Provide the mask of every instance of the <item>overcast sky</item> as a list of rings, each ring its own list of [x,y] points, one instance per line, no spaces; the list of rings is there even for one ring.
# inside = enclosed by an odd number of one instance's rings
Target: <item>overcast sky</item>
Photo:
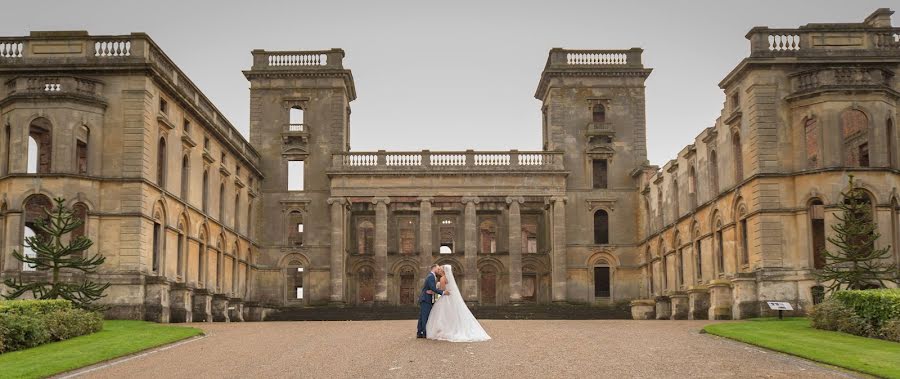
[[[647,82],[648,152],[652,164],[664,164],[718,117],[724,98],[717,84],[750,50],[744,35],[752,26],[793,27],[812,22],[860,22],[876,8],[900,5],[893,1],[848,0],[828,1],[508,1],[386,1],[167,1],[46,1],[4,1],[0,36],[21,36],[32,30],[86,30],[93,34],[148,33],[246,137],[249,115],[249,84],[240,72],[251,67],[251,49],[294,50],[342,48],[346,51],[345,66],[353,71],[359,98],[352,103],[351,150],[508,150],[537,150],[541,149],[540,102],[532,97],[550,48],[613,49],[644,48],[643,64],[654,69]]]

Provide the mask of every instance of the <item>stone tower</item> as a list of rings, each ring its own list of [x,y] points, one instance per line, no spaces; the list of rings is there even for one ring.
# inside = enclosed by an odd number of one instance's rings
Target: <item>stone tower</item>
[[[564,151],[564,165],[569,172],[566,185],[570,212],[566,216],[567,233],[566,262],[568,282],[566,298],[571,301],[594,302],[608,298],[634,297],[638,295],[640,271],[628,269],[640,263],[634,249],[639,239],[637,216],[638,192],[635,177],[646,164],[645,80],[652,70],[643,66],[641,60],[642,49],[616,50],[567,50],[556,48],[551,50],[535,96],[542,101],[543,121],[543,147],[545,151]],[[596,227],[608,224],[608,228]]]
[[[326,171],[330,167],[333,154],[349,150],[349,103],[357,98],[351,72],[343,68],[344,50],[332,49],[325,51],[272,51],[253,50],[253,67],[244,73],[251,85],[250,114],[250,142],[261,154],[260,168],[265,179],[260,187],[261,205],[253,222],[257,225],[261,268],[257,280],[259,301],[295,305],[327,302],[332,291],[330,269],[341,270],[331,263],[331,234],[329,216],[329,181]]]

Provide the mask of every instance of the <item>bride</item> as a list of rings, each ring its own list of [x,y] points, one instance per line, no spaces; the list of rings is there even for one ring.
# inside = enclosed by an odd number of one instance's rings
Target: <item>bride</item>
[[[440,297],[435,303],[432,309],[426,325],[426,334],[428,339],[444,340],[454,342],[473,342],[490,340],[491,338],[484,330],[465,304],[453,275],[451,265],[442,266],[444,274],[440,282],[440,289],[450,291],[451,295]]]

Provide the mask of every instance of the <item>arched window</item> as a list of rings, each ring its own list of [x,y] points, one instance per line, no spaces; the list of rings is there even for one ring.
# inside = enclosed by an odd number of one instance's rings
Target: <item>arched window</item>
[[[657,214],[660,221],[660,227],[666,225],[665,218],[665,214],[663,206],[663,194],[661,188],[657,188],[657,199],[656,197],[657,205]]]
[[[73,216],[82,223],[70,233],[70,238],[73,240],[79,237],[86,235],[87,221],[87,206],[83,203],[80,202],[73,205],[72,208]],[[80,256],[81,252],[80,252],[73,255]]]
[[[698,191],[698,185],[696,171],[694,166],[691,166],[689,170],[689,206],[692,210],[697,207]]]
[[[807,168],[812,169],[819,167],[819,136],[820,132],[816,117],[804,118],[804,129],[806,145],[806,164]]]
[[[684,273],[684,250],[681,246],[681,242],[680,240],[676,242],[676,276],[678,285],[678,289],[683,288],[685,284]]]
[[[303,131],[304,117],[304,110],[298,106],[290,108],[289,115],[289,125],[290,131]]]
[[[721,220],[716,222],[715,231],[715,241],[717,245],[716,250],[716,273],[720,275],[724,274],[725,270],[724,261],[724,246],[722,224]]]
[[[455,244],[456,226],[452,218],[441,218],[439,226],[439,232],[440,248],[439,252],[442,254],[452,254],[455,250]]]
[[[289,296],[289,300],[297,301],[301,301],[305,298],[304,287],[304,268],[301,262],[297,261],[293,261],[288,264],[287,272],[289,285],[292,290]]]
[[[231,264],[232,278],[230,292],[233,296],[237,296],[239,288],[239,277],[240,275],[239,270],[239,266],[238,257],[239,249],[237,245],[235,245],[230,260]]]
[[[711,198],[715,199],[719,193],[718,172],[718,168],[717,155],[714,150],[709,153],[709,168],[710,199]]]
[[[481,253],[488,254],[496,253],[497,242],[496,237],[497,232],[496,227],[496,223],[492,220],[485,220],[479,225],[480,237],[480,241]]]
[[[740,134],[737,132],[735,132],[732,137],[732,145],[734,158],[735,170],[735,184],[739,184],[743,180],[744,176],[743,171],[743,158],[741,140]]]
[[[161,275],[161,265],[162,255],[164,248],[163,246],[164,242],[163,218],[160,213],[156,213],[154,216],[152,248],[151,271],[157,275]]]
[[[46,220],[47,218],[45,211],[50,211],[53,207],[49,198],[43,195],[32,195],[27,198],[24,204],[25,211],[24,218],[23,243],[23,254],[32,257],[36,257],[36,252],[26,246],[25,237],[33,237],[43,239],[48,237],[37,228],[37,222],[40,220]],[[30,265],[24,265],[22,271],[33,271],[36,269]]]
[[[864,112],[856,109],[847,109],[841,113],[841,127],[843,140],[844,154],[844,162],[846,166],[855,167],[869,167],[868,127],[868,119]]]
[[[654,277],[653,268],[653,262],[652,258],[651,249],[649,245],[645,252],[645,257],[646,269],[648,285],[648,293],[649,297],[653,297],[655,293]]]
[[[224,226],[225,222],[225,184],[220,182],[219,201],[219,207],[218,214],[219,220]]]
[[[83,175],[88,173],[88,145],[90,130],[85,126],[81,126],[79,129],[79,133],[76,139],[76,172]]]
[[[609,219],[608,214],[605,210],[599,209],[594,214],[594,244],[609,244]]]
[[[824,252],[826,248],[826,241],[824,217],[824,203],[819,199],[814,199],[810,201],[809,210],[811,237],[811,252],[813,265],[814,269],[821,269],[825,267],[825,256]]]
[[[357,250],[359,254],[372,254],[374,251],[374,240],[375,226],[373,222],[367,219],[359,222],[357,226]]]
[[[216,246],[216,292],[223,292],[224,267],[224,246],[223,244],[224,236],[220,236]]]
[[[694,243],[693,241],[694,250],[693,252],[695,268],[695,280],[697,284],[703,283],[702,268],[702,262],[703,258],[702,251],[702,246],[700,238],[700,232],[699,228],[695,227],[694,232]]]
[[[894,127],[892,119],[888,118],[886,121],[886,148],[887,153],[886,157],[887,161],[886,163],[887,167],[895,167],[894,160],[895,154],[894,150],[896,145],[895,142],[895,134]]]
[[[665,292],[665,291],[669,289],[668,276],[668,251],[662,241],[660,241],[659,249],[659,253],[661,257],[660,273],[661,285],[661,291]]]
[[[200,232],[198,239],[200,244],[198,252],[197,275],[197,283],[198,287],[203,288],[207,287],[207,276],[208,268],[207,270],[208,258],[208,238],[204,227]]]
[[[29,129],[29,141],[27,161],[27,172],[43,174],[51,172],[52,138],[52,130],[51,123],[45,118],[37,118],[31,122]]]
[[[166,184],[167,164],[167,159],[166,142],[164,138],[160,138],[158,143],[157,166],[157,176],[156,180],[158,185],[164,189]]]
[[[672,183],[672,198],[674,209],[674,215],[673,220],[677,220],[680,215],[679,192],[679,184],[677,179],[673,178]]]
[[[416,250],[416,236],[415,217],[398,217],[397,222],[398,222],[399,252],[406,255],[414,254]]]
[[[592,118],[593,122],[598,123],[602,123],[606,122],[605,111],[605,107],[601,104],[595,104],[592,108]]]
[[[177,228],[178,232],[177,241],[176,274],[178,277],[186,279],[185,277],[184,268],[185,250],[187,243],[185,224],[183,221],[179,221]]]
[[[208,215],[209,211],[208,209],[209,201],[209,170],[205,169],[203,174],[202,181],[202,206],[203,212]]]
[[[240,217],[239,213],[240,209],[240,193],[236,191],[234,202],[234,207],[233,209],[234,213],[233,222],[233,226],[236,232],[240,232]]]
[[[738,231],[740,235],[741,261],[741,265],[749,265],[749,243],[748,232],[749,234],[748,225],[746,210],[741,206],[738,211],[739,225]]]
[[[34,258],[38,255],[34,250],[29,247],[28,246],[27,242],[23,242],[23,256],[30,258]],[[35,230],[30,226],[26,225],[23,231],[23,241],[27,241],[28,238],[31,238],[36,236]],[[35,266],[31,264],[23,263],[22,271],[34,271],[36,270]]]
[[[190,168],[190,164],[189,155],[185,154],[182,160],[181,175],[181,197],[186,200],[188,196],[189,190]]]
[[[288,245],[298,247],[303,245],[304,229],[304,222],[302,213],[299,211],[291,211],[288,216]]]

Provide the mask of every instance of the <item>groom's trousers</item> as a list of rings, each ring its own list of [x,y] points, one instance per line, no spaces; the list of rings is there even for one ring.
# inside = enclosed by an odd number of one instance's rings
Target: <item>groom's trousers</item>
[[[426,326],[433,304],[430,302],[424,301],[420,301],[420,313],[417,330],[417,335],[426,335]]]

